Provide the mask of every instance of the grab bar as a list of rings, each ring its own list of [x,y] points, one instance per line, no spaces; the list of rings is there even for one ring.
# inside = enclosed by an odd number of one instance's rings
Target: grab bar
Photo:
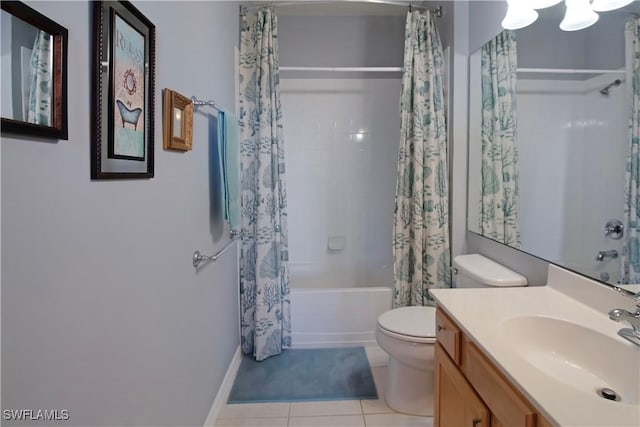
[[[215,261],[236,242],[242,237],[242,233],[233,229],[230,234],[231,240],[220,250],[216,254],[209,256],[201,254],[199,250],[196,250],[193,255],[192,260],[193,267],[197,269],[202,263]]]

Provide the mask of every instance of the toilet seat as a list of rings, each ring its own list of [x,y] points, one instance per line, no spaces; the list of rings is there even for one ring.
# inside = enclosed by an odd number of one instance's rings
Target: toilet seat
[[[378,321],[378,326],[382,333],[401,340],[417,343],[431,343],[435,342],[435,307],[419,307],[405,307],[391,310],[386,312],[379,316]]]

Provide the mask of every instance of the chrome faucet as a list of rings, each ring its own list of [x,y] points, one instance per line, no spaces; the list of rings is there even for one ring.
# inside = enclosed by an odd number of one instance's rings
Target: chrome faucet
[[[614,249],[612,250],[602,251],[598,251],[598,252],[595,259],[597,261],[602,261],[606,258],[610,258],[614,259],[618,257],[618,251]]]
[[[640,292],[632,295],[623,294],[635,300],[636,306],[636,310],[634,314],[626,310],[617,308],[610,311],[609,314],[609,318],[617,322],[624,320],[631,324],[631,328],[623,328],[618,331],[618,335],[639,346],[640,346]],[[618,288],[618,290],[622,292],[622,290]]]

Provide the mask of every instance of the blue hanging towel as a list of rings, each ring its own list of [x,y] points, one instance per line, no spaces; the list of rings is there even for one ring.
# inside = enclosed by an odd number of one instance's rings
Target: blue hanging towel
[[[225,217],[229,225],[231,230],[240,231],[239,187],[239,135],[238,120],[234,114],[226,110],[223,110],[218,113],[218,144],[220,167],[222,178],[223,191],[222,192]]]

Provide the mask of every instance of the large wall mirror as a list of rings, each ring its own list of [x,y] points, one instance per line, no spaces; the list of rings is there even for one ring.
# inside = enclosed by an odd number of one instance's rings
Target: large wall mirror
[[[67,114],[67,54],[68,30],[21,2],[13,1],[1,1],[1,45],[0,70],[2,75],[1,122],[2,133],[68,139]]]
[[[625,37],[625,24],[638,19],[640,2],[636,1],[623,9],[602,13],[596,24],[580,31],[564,32],[558,26],[566,10],[563,4],[541,10],[537,21],[526,28],[498,35],[470,57],[470,109],[468,230],[611,285],[640,282],[637,278],[629,280],[622,272],[623,252],[627,244],[627,227],[624,213],[629,184],[625,172],[630,143],[631,82],[632,70],[629,37]],[[640,259],[630,260],[640,265]]]

